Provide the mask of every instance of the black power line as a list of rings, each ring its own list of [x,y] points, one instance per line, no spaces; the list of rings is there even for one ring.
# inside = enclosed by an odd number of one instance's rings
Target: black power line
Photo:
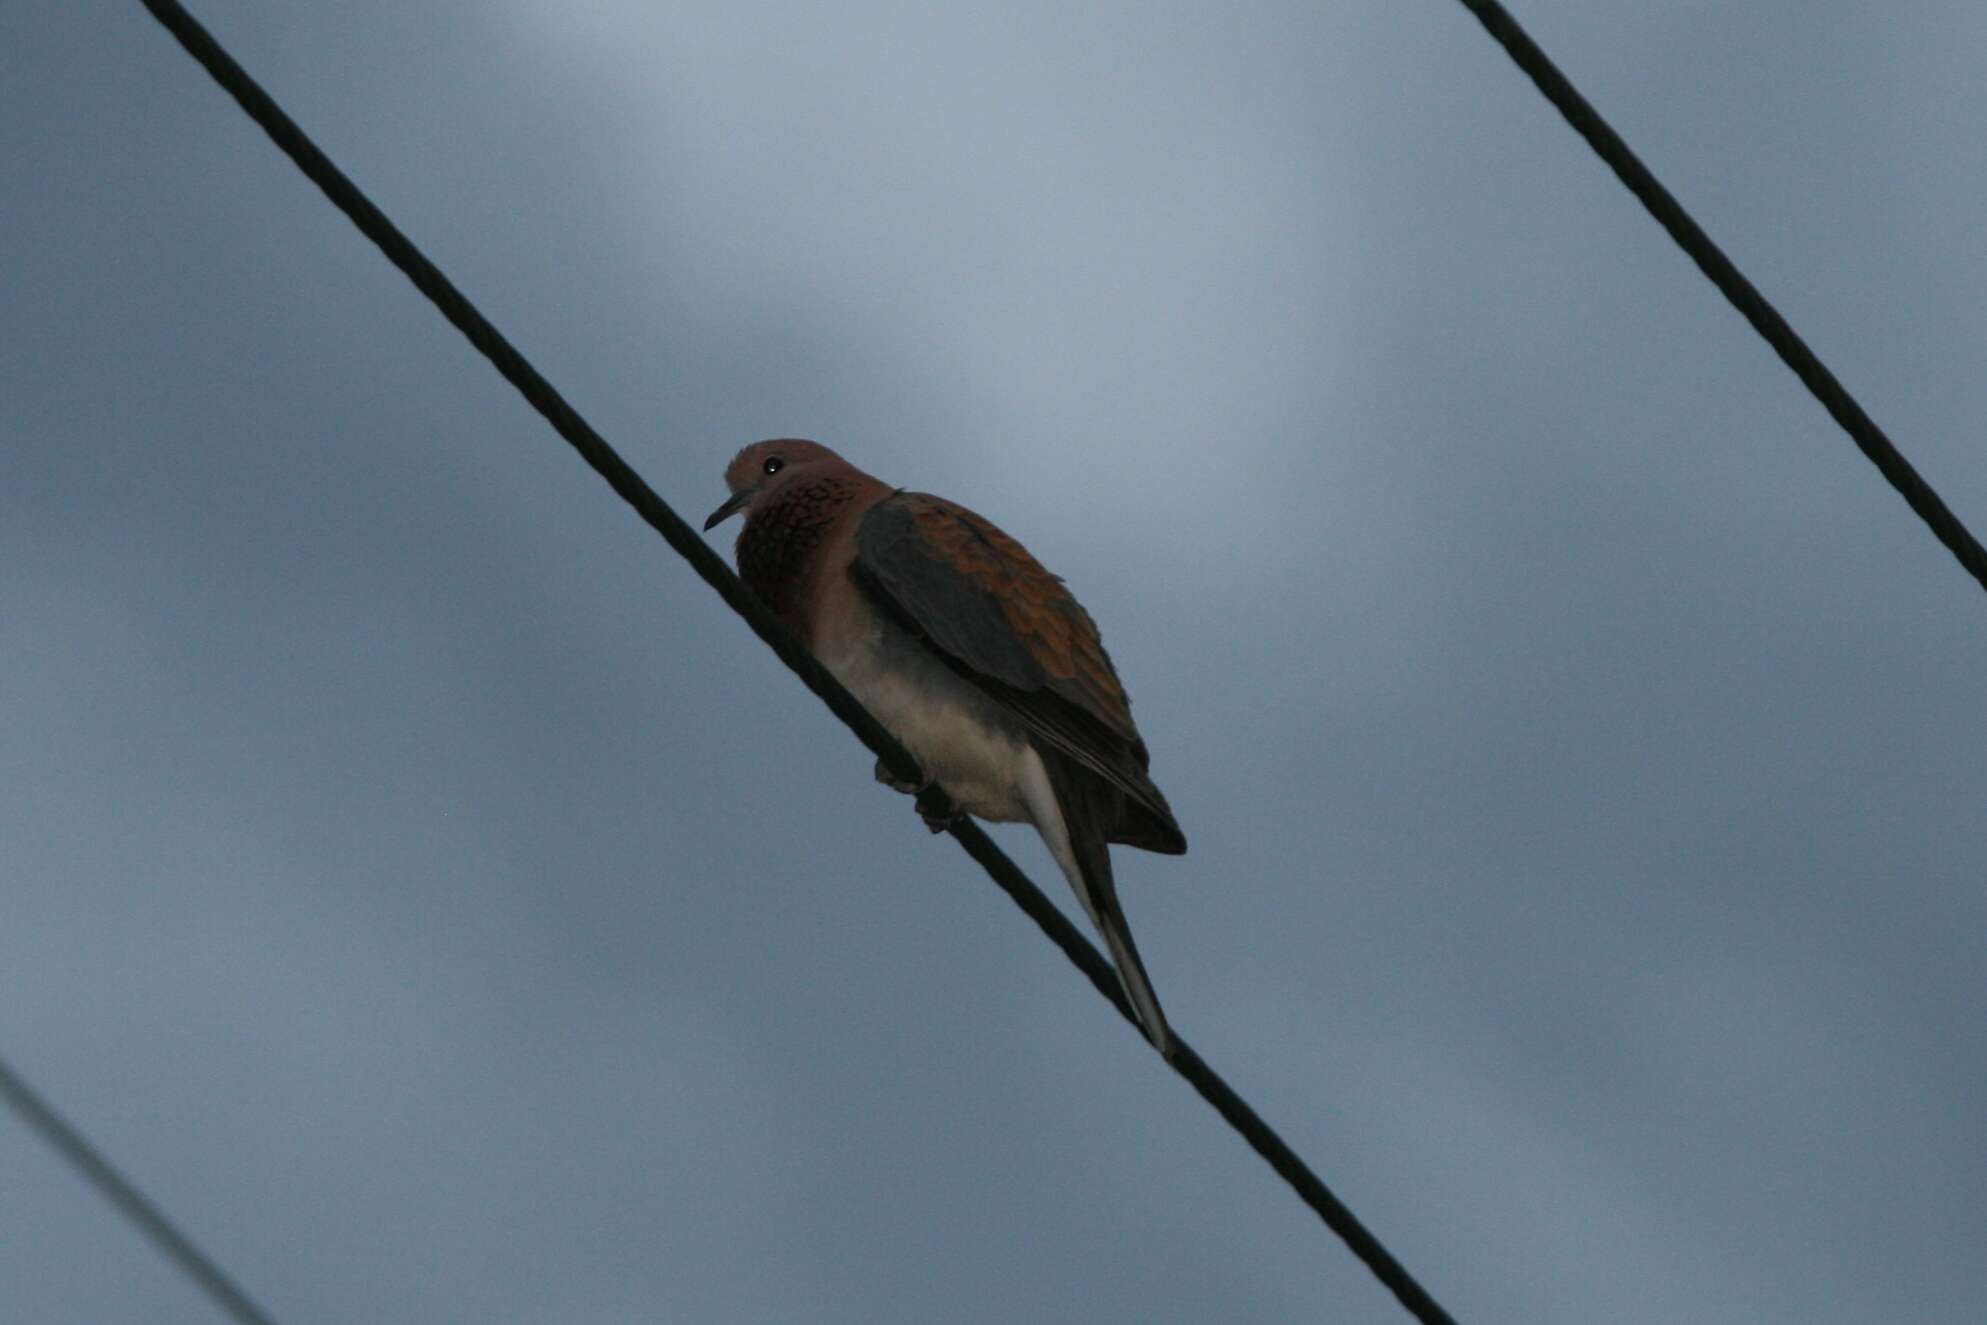
[[[188,52],[352,222],[413,282],[610,486],[683,557],[899,779],[921,785],[926,779],[910,755],[781,624],[693,530],[675,514],[507,340],[332,162],[176,0],[142,0]],[[1298,1156],[1186,1042],[1176,1035],[1171,1064],[1270,1165],[1423,1325],[1454,1325],[1454,1320]],[[1139,1026],[1108,963],[975,824],[961,816],[949,831],[1132,1025]]]
[[[276,1325],[270,1317],[156,1205],[135,1188],[91,1143],[57,1114],[4,1060],[0,1060],[0,1098],[130,1221],[228,1316],[241,1325]]]
[[[1986,589],[1987,552],[1774,307],[1760,293],[1527,34],[1498,0],[1460,0],[1685,252],[1769,344],[1960,563]]]

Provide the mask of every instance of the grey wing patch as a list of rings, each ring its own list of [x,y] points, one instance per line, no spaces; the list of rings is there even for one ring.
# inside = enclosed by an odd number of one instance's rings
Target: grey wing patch
[[[991,592],[933,554],[916,527],[912,510],[892,497],[866,512],[857,530],[855,568],[859,581],[866,575],[896,609],[941,650],[976,671],[1019,691],[1036,691],[1048,685],[1048,675],[1009,625],[1008,619]]]
[[[1185,841],[1165,799],[1146,772],[1146,749],[1134,730],[1091,624],[1055,578],[997,529],[939,499],[901,491],[870,509],[858,524],[852,574],[861,590],[908,629],[925,637],[944,658],[1020,719],[1035,736],[1119,788],[1130,797],[1109,838],[1165,854],[1185,851]],[[1094,676],[1068,666],[1060,676],[1045,665],[1029,642],[1069,665],[1083,642],[1095,647]],[[1017,601],[1005,607],[995,594],[997,585]],[[1016,629],[1016,610],[1033,634]]]

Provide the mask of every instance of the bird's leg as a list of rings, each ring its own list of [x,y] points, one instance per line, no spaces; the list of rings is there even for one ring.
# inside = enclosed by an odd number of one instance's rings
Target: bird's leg
[[[927,778],[922,784],[897,778],[880,758],[875,765],[875,779],[896,791],[916,797],[916,808],[929,830],[935,834],[945,831],[953,824],[966,817],[964,811],[951,804],[947,795],[935,780]]]
[[[924,787],[917,792],[915,805],[927,828],[934,834],[943,832],[967,817],[965,812],[956,806],[936,781],[928,781]]]
[[[908,781],[898,778],[880,757],[876,762],[874,772],[875,777],[878,782],[900,793],[915,795],[923,791],[931,783],[918,783]]]

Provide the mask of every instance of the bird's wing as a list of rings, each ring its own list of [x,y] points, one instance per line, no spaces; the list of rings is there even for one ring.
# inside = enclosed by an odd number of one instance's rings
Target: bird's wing
[[[1114,784],[1130,798],[1130,812],[1115,839],[1158,851],[1184,851],[1184,839],[1164,798],[1147,774],[1148,754],[1130,716],[1129,704],[1091,618],[1056,577],[999,528],[954,503],[927,494],[899,492],[868,510],[857,529],[852,575],[871,597],[935,647],[949,663],[1012,711],[1037,735]]]

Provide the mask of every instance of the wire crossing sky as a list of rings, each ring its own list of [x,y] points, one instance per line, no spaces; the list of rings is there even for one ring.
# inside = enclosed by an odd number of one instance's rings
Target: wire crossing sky
[[[1769,344],[1974,579],[1987,589],[1987,552],[1773,306],[1757,290],[1496,0],[1460,0],[1644,206]]]
[[[25,1124],[37,1133],[200,1289],[224,1315],[244,1325],[274,1325],[270,1317],[154,1203],[145,1197],[18,1075],[7,1063],[0,1059],[0,1096]]]
[[[1934,551],[1845,449],[1815,445],[1814,408],[1580,153],[1472,23],[1376,0],[1200,13],[1097,4],[936,10],[745,3],[278,7],[209,0],[202,17],[659,490],[708,508],[739,442],[808,434],[900,483],[961,496],[1059,569],[1100,618],[1194,856],[1126,862],[1120,882],[1167,1005],[1465,1321],[1976,1320],[1987,1055],[1979,852],[1982,639]],[[830,722],[517,411],[373,254],[141,25],[25,0],[0,44],[0,269],[10,273],[0,370],[14,445],[0,446],[0,784],[10,923],[0,929],[0,1043],[154,1199],[286,1319],[1139,1320],[1399,1320],[1395,1297],[1319,1239],[1193,1101],[1146,1078],[1156,1061],[939,849],[878,872],[906,817]],[[1987,404],[1987,268],[1975,236],[1987,175],[1970,111],[1987,51],[1978,7],[1706,10],[1534,0],[1525,21],[1666,183],[1961,512],[1987,501],[1971,442]],[[18,1128],[0,1128],[0,1277],[23,1318],[210,1322],[214,1306]],[[1035,841],[989,834],[1032,871]]]
[[[911,757],[784,628],[690,529],[324,154],[175,0],[144,0],[145,5],[272,139],[444,313],[609,484],[699,572],[828,706],[905,782],[920,784],[927,780]],[[1194,1086],[1348,1246],[1416,1319],[1433,1324],[1454,1319],[1235,1091],[1180,1036],[1167,1064]],[[1087,976],[1135,1030],[1138,1022],[1107,962],[969,818],[955,817],[947,830]]]

